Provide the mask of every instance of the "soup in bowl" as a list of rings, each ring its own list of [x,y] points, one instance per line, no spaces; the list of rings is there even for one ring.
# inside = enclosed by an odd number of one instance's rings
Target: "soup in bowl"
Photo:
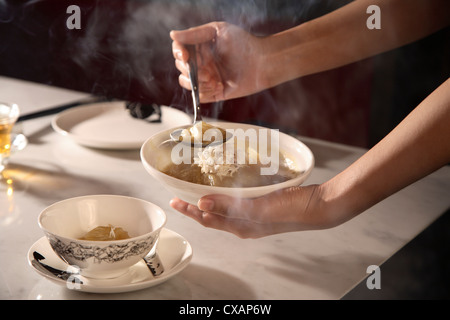
[[[170,140],[170,133],[173,129],[158,133],[149,138],[143,145],[141,149],[141,160],[147,172],[157,180],[167,189],[180,199],[195,205],[201,197],[210,194],[223,194],[237,197],[248,198],[258,197],[283,188],[301,185],[310,174],[314,166],[314,157],[311,151],[304,143],[293,137],[278,131],[257,126],[238,123],[218,122],[214,126],[225,129],[232,138],[223,143],[200,147]],[[222,141],[217,137],[212,137],[211,141]]]

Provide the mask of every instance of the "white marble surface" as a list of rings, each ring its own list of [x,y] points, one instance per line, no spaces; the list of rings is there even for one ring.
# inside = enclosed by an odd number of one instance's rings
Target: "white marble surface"
[[[366,270],[369,265],[380,265],[382,278],[382,263],[405,245],[450,207],[450,167],[445,167],[378,204],[356,218],[338,227],[329,230],[289,233],[256,240],[243,240],[227,233],[205,228],[170,208],[168,203],[172,196],[146,173],[140,161],[138,151],[100,151],[79,146],[54,132],[50,126],[51,116],[24,122],[21,127],[30,140],[27,148],[12,157],[10,171],[14,179],[12,187],[8,190],[5,185],[0,186],[0,299],[339,299],[367,276]],[[165,210],[168,217],[167,227],[185,237],[193,247],[194,255],[190,265],[178,275],[158,286],[134,292],[117,294],[88,294],[61,287],[40,276],[27,264],[26,255],[31,245],[44,235],[37,225],[37,216],[46,206],[63,199],[87,194],[116,194],[133,196],[153,202]],[[24,113],[84,98],[86,94],[0,77],[0,101],[17,102]],[[363,154],[365,150],[311,139],[302,138],[316,156],[316,167],[306,184],[323,182],[338,173]]]

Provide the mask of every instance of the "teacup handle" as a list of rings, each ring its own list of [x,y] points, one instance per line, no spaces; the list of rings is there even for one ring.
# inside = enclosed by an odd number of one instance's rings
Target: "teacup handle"
[[[147,266],[153,275],[154,276],[158,276],[164,272],[164,268],[158,254],[156,250],[155,250],[147,256],[143,258]]]

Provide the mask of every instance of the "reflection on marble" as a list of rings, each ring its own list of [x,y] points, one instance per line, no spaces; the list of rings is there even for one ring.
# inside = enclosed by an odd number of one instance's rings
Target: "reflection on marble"
[[[134,165],[136,164],[140,165],[140,155],[139,150],[104,150],[84,147],[75,143],[75,142],[62,139],[58,139],[51,150],[53,158],[57,159],[58,163],[64,166],[83,171],[86,171],[86,168],[90,166],[95,166],[97,170],[102,170],[114,174],[122,173],[135,168]]]
[[[42,279],[32,288],[27,297],[27,299],[38,300],[87,300],[91,299],[102,300],[114,300],[118,299],[123,300],[132,300],[147,299],[151,300],[166,299],[188,299],[192,294],[181,277],[177,275],[162,284],[145,289],[123,293],[118,293],[102,294],[82,292],[68,289],[64,287],[55,284],[46,279]]]
[[[14,206],[14,196],[18,193],[25,193],[30,196],[40,199],[44,203],[49,204],[64,199],[66,191],[69,189],[72,197],[95,193],[108,193],[112,192],[113,188],[103,181],[97,180],[91,177],[85,177],[67,172],[60,166],[48,161],[29,161],[30,164],[10,163],[6,172],[9,182],[7,190],[3,190],[9,197],[9,205]]]
[[[88,299],[109,300],[121,299],[134,300],[138,299],[161,300],[200,299],[204,300],[213,299],[255,299],[258,297],[252,291],[251,287],[247,285],[238,278],[228,273],[215,269],[191,263],[184,271],[165,282],[159,285],[145,289],[125,293],[101,294],[87,293],[69,289],[55,284],[46,279],[41,279],[32,289],[29,293],[27,299],[39,300],[80,299],[84,300]]]

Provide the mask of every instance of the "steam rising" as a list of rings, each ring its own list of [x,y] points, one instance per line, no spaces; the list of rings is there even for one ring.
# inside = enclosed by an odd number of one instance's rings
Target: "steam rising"
[[[40,0],[26,1],[0,0],[0,26],[14,24],[31,39],[46,36],[37,49],[19,51],[23,61],[29,60],[24,55],[34,56],[41,54],[43,59],[28,67],[35,68],[40,80],[47,83],[115,98],[170,105],[191,113],[190,94],[178,86],[178,72],[175,68],[171,48],[170,30],[187,28],[212,21],[226,21],[237,25],[259,36],[269,35],[289,28],[336,9],[349,1],[309,0],[256,0],[252,1],[230,0],[140,0],[81,0],[77,1],[63,0]],[[335,131],[353,133],[348,127],[355,123],[363,123],[365,115],[360,112],[350,112],[344,122],[334,122],[330,127],[330,117],[342,118],[338,110],[338,103],[346,103],[346,99],[342,99],[342,89],[334,87],[335,80],[341,83],[342,73],[327,77],[312,77],[291,82],[255,95],[206,107],[205,116],[234,121],[253,123],[279,129],[284,132],[332,138]],[[65,23],[67,17],[66,8],[73,4],[80,5],[82,14],[81,30],[66,30]],[[345,79],[351,85],[365,79],[369,70],[363,69],[355,73],[353,69]],[[0,45],[0,52],[10,50],[14,45],[5,40]],[[42,72],[43,63],[51,64]]]

